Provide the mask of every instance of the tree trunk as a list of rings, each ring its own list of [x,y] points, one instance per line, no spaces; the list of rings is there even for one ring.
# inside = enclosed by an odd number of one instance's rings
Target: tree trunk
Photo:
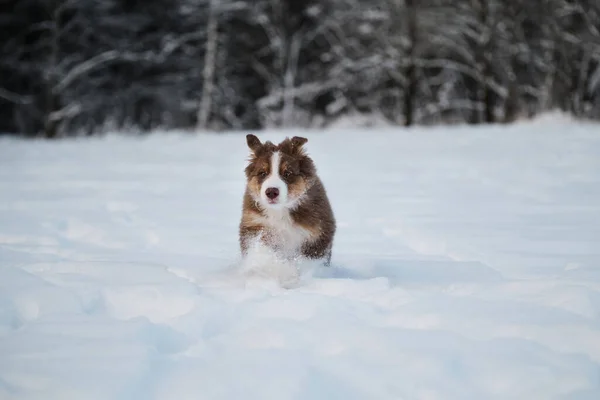
[[[407,9],[406,13],[407,17],[408,37],[409,45],[407,49],[406,55],[408,62],[408,66],[406,70],[406,76],[407,82],[404,93],[404,113],[405,121],[404,125],[408,127],[414,124],[414,107],[417,88],[417,81],[415,64],[417,35],[417,16],[415,0],[406,0],[405,4]]]
[[[47,90],[45,102],[45,108],[44,131],[43,136],[50,139],[57,138],[58,134],[58,130],[60,121],[52,116],[58,107],[58,98],[54,94],[51,87],[47,87]]]
[[[207,128],[209,122],[212,105],[212,95],[214,83],[214,78],[216,66],[216,59],[218,36],[218,19],[216,11],[216,0],[211,0],[209,4],[209,17],[207,27],[206,49],[205,51],[203,71],[203,84],[200,104],[197,117],[197,126],[200,128]]]
[[[44,88],[44,130],[43,135],[47,138],[55,138],[58,136],[59,120],[53,116],[54,112],[60,108],[60,100],[55,91],[57,80],[57,68],[59,53],[60,27],[61,19],[62,5],[59,1],[54,7],[52,11],[52,30],[50,48],[50,53],[48,57],[48,68]]]
[[[295,123],[294,116],[296,97],[295,91],[297,70],[298,66],[298,59],[301,47],[302,33],[298,30],[289,40],[289,44],[287,54],[287,58],[286,69],[284,74],[283,97],[282,122],[282,126],[289,126]]]
[[[482,29],[481,37],[477,51],[477,61],[480,78],[479,101],[483,106],[482,114],[480,120],[487,123],[494,123],[493,102],[489,82],[492,78],[491,67],[492,60],[490,43],[492,42],[495,28],[489,5],[490,0],[477,0],[477,4],[479,19]]]
[[[504,118],[503,123],[509,123],[514,122],[518,116],[519,108],[519,94],[516,81],[512,81],[510,84],[507,97],[505,101],[504,108]]]

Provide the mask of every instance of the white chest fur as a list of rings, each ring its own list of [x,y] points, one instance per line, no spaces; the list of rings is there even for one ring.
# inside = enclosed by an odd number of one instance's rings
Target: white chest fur
[[[291,255],[297,253],[305,242],[312,240],[311,232],[294,223],[288,210],[284,209],[269,209],[261,219],[262,224],[267,228],[272,243],[280,250]]]

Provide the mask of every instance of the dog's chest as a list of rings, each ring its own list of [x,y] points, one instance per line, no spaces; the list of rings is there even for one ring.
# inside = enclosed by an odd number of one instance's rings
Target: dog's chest
[[[290,214],[287,210],[270,210],[263,218],[263,223],[270,233],[270,238],[275,246],[283,250],[295,252],[299,250],[305,242],[312,240],[312,236],[310,231],[295,223]]]

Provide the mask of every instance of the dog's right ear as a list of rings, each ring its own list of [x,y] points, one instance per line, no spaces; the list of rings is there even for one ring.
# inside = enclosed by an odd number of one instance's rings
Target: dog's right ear
[[[252,134],[247,134],[246,137],[248,147],[254,152],[259,148],[262,144],[258,138],[258,137]]]

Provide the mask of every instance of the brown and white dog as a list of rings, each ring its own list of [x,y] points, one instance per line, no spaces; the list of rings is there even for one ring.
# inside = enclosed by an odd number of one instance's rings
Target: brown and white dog
[[[286,258],[303,257],[310,259],[322,260],[325,265],[330,265],[333,241],[336,229],[336,222],[324,186],[317,174],[313,160],[307,155],[303,147],[308,139],[300,137],[287,138],[277,145],[269,141],[262,143],[255,135],[249,134],[245,137],[252,154],[245,170],[247,182],[243,200],[243,211],[239,229],[239,238],[242,255],[246,256],[249,248],[254,240],[260,241],[272,250]]]

